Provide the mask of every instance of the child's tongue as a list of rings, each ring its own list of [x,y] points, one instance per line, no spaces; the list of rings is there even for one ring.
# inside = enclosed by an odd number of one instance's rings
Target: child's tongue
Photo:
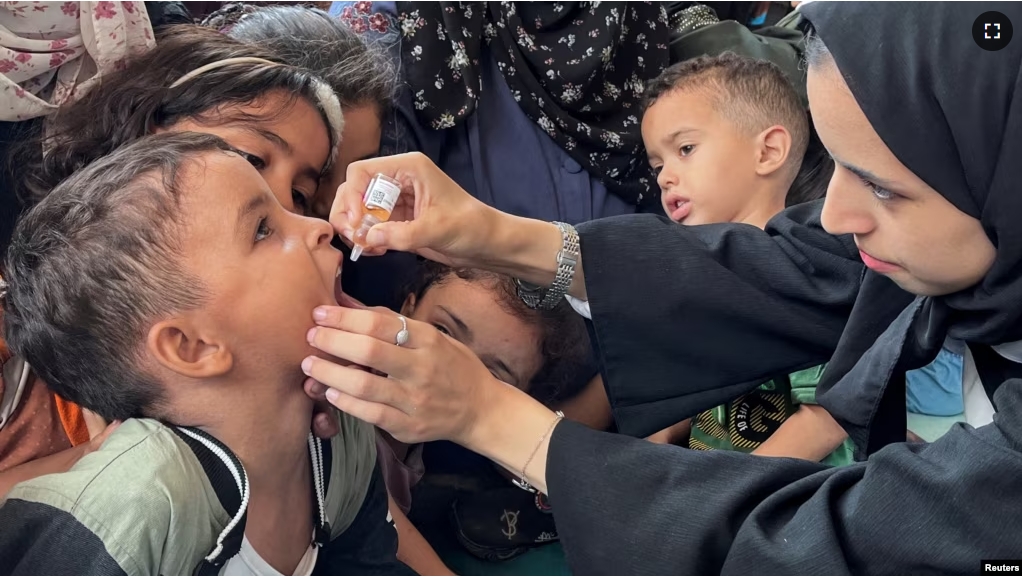
[[[343,290],[340,277],[338,277],[335,283],[334,297],[340,307],[363,309],[367,308],[364,304],[343,292]]]

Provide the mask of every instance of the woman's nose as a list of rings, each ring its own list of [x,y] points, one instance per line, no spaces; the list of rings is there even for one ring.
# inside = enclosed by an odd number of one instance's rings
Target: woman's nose
[[[876,221],[874,214],[875,204],[870,196],[870,191],[865,190],[858,178],[839,165],[835,170],[827,190],[821,221],[825,230],[833,235],[850,234],[862,236],[870,233],[875,229]]]

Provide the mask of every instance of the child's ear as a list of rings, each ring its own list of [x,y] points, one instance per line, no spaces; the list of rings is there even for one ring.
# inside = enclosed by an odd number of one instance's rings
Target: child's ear
[[[756,173],[761,176],[769,176],[785,165],[791,152],[792,139],[787,129],[779,125],[775,125],[763,131],[758,138],[759,147],[757,160]]]
[[[414,315],[414,312],[416,304],[416,297],[414,293],[410,293],[406,298],[401,308],[400,314],[406,317],[410,317]]]
[[[226,344],[204,334],[198,327],[184,319],[172,319],[157,323],[149,331],[146,343],[149,353],[165,368],[180,375],[192,378],[205,378],[221,376],[233,368],[233,356]]]

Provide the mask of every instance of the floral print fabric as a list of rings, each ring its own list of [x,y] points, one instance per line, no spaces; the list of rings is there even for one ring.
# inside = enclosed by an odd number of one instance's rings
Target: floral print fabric
[[[367,0],[346,3],[339,11],[338,18],[355,32],[364,35],[371,33],[378,35],[385,35],[391,29],[391,21],[383,12],[373,12],[373,2]]]
[[[611,191],[633,204],[655,203],[656,184],[643,155],[640,127],[642,97],[646,83],[659,75],[668,64],[669,19],[661,2],[398,2],[404,75],[414,95],[416,111],[423,123],[438,131],[455,126],[473,112],[481,90],[479,60],[484,43],[488,46],[497,66],[521,109],[592,175],[600,178]]]
[[[122,67],[127,59],[155,46],[152,28],[143,2],[82,1],[76,2],[0,1],[0,121],[20,121],[46,115],[99,79],[104,74]]]

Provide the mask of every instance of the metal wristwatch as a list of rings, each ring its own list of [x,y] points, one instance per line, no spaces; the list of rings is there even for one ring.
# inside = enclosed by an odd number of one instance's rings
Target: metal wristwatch
[[[578,234],[574,227],[565,223],[555,222],[562,234],[562,249],[556,254],[557,270],[555,278],[550,287],[544,288],[516,278],[518,296],[530,309],[551,310],[561,301],[571,285],[577,264],[579,260],[579,239]]]

